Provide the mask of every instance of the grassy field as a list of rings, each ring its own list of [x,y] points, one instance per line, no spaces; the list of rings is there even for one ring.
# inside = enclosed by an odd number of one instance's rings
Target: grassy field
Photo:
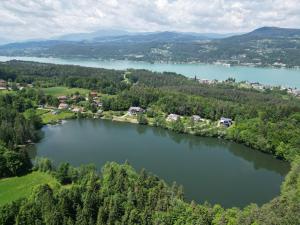
[[[88,89],[76,88],[71,88],[59,86],[60,87],[55,87],[45,88],[41,89],[45,92],[45,94],[51,95],[57,97],[63,95],[70,95],[76,93],[74,92],[79,92],[80,94],[85,96],[87,94],[90,92]]]
[[[0,95],[11,94],[16,92],[14,91],[4,90],[0,90]]]
[[[14,177],[10,178],[0,179],[0,205],[2,205],[18,199],[23,198],[29,196],[34,187],[41,184],[48,184],[52,187],[54,187],[59,186],[59,185],[58,181],[49,174],[40,172],[33,172],[29,174],[21,177]]]
[[[42,114],[41,117],[44,124],[55,123],[59,120],[61,120],[70,119],[74,117],[74,113],[72,112],[67,111],[63,111],[58,114],[54,115],[50,112]]]

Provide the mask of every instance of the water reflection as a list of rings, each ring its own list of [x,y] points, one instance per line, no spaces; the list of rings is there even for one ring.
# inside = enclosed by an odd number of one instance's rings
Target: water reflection
[[[183,143],[187,143],[189,150],[194,151],[198,151],[202,148],[207,148],[209,149],[219,147],[221,144],[227,150],[228,150],[236,156],[245,160],[252,163],[256,170],[263,169],[271,170],[276,172],[283,176],[289,172],[291,166],[287,162],[279,160],[275,158],[269,154],[264,153],[257,150],[251,149],[241,144],[234,143],[234,142],[221,139],[206,137],[200,137],[192,135],[184,134],[179,134],[162,128],[150,127],[151,131],[157,136],[162,137],[168,137],[173,141],[178,144]],[[277,164],[282,164],[279,168]],[[137,129],[138,130],[140,126],[138,126]],[[273,162],[276,161],[276,164]]]
[[[289,165],[266,154],[251,149],[239,144],[220,139],[199,137],[185,134],[180,134],[160,128],[102,120],[73,120],[58,126],[47,126],[43,128],[46,137],[28,151],[32,158],[37,156],[48,157],[56,164],[67,161],[77,167],[83,164],[94,163],[99,169],[108,161],[115,161],[121,163],[127,160],[138,170],[143,168],[164,179],[170,184],[174,181],[184,186],[186,195],[188,200],[195,200],[200,203],[206,200],[212,203],[221,203],[225,206],[243,206],[251,202],[264,203],[279,194],[281,182],[289,169]]]

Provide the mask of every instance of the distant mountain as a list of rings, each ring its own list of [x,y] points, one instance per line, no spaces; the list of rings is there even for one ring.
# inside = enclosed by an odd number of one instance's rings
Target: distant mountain
[[[64,35],[63,36],[53,37],[52,39],[56,40],[71,41],[90,41],[96,38],[105,37],[112,37],[119,36],[128,35],[131,33],[126,31],[113,29],[104,29],[93,32],[87,33],[76,33]]]
[[[161,32],[130,32],[121,30],[107,29],[99,30],[95,32],[87,33],[79,33],[69,34],[52,38],[52,40],[76,41],[90,41],[90,42],[94,41],[107,42],[111,41],[113,42],[117,41],[132,42],[137,41],[141,42],[145,41],[146,42],[153,41],[187,41],[201,39],[218,39],[232,36],[238,34],[234,33],[225,34],[211,33],[201,33],[185,32],[187,33],[181,32],[167,32],[169,31]],[[169,38],[168,40],[165,38]]]
[[[257,29],[249,33],[240,36],[248,36],[260,38],[265,38],[284,37],[300,37],[300,29],[281,28],[275,27],[264,27]]]
[[[58,40],[42,41],[37,41],[21,43],[16,43],[0,46],[0,55],[38,56],[69,57],[81,57],[88,58],[141,60],[150,62],[159,61],[188,62],[197,62],[212,63],[216,62],[237,65],[272,66],[288,66],[286,67],[300,66],[300,29],[293,29],[270,27],[263,27],[241,35],[226,36],[219,38],[223,35],[215,34],[205,34],[172,32],[131,33],[120,31],[95,32],[87,34],[76,34],[62,37]]]
[[[130,43],[140,43],[155,42],[163,43],[184,42],[189,42],[210,39],[204,36],[201,36],[201,34],[194,34],[175,32],[166,32],[142,33],[140,33],[128,35],[109,37],[97,37],[92,40],[95,42],[109,42]]]
[[[300,29],[279,28],[277,27],[263,27],[255,30],[251,32],[245,34],[232,36],[224,39],[223,41],[225,41],[230,42],[230,41],[234,42],[238,41],[239,42],[243,42],[259,40],[266,39],[275,39],[294,38],[300,38]]]

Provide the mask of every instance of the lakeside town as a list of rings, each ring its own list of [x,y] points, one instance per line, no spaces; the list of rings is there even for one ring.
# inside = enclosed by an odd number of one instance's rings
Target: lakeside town
[[[196,75],[193,79],[197,80],[199,83],[203,84],[212,85],[220,83],[228,83],[233,84],[241,88],[245,88],[252,89],[250,88],[260,91],[268,90],[272,90],[276,88],[282,91],[286,91],[287,93],[292,95],[296,97],[300,97],[300,89],[296,88],[280,86],[275,86],[262,84],[258,82],[252,82],[246,81],[236,82],[234,78],[228,78],[228,79],[224,81],[213,79],[213,80],[198,78]]]

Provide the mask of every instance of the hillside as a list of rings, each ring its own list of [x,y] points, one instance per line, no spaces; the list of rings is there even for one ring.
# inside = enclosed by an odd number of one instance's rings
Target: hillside
[[[0,55],[21,56],[72,57],[98,58],[102,59],[135,60],[139,60],[151,62],[160,61],[183,62],[195,62],[212,63],[219,62],[234,65],[269,66],[286,67],[293,67],[300,66],[300,29],[293,29],[270,27],[263,27],[245,34],[222,38],[215,39],[216,35],[205,35],[193,33],[163,32],[148,33],[126,34],[119,35],[116,33],[109,35],[96,33],[90,36],[80,35],[74,39],[70,38],[67,40],[73,40],[87,38],[86,40],[76,41],[54,40],[33,42],[17,43],[0,46]]]

